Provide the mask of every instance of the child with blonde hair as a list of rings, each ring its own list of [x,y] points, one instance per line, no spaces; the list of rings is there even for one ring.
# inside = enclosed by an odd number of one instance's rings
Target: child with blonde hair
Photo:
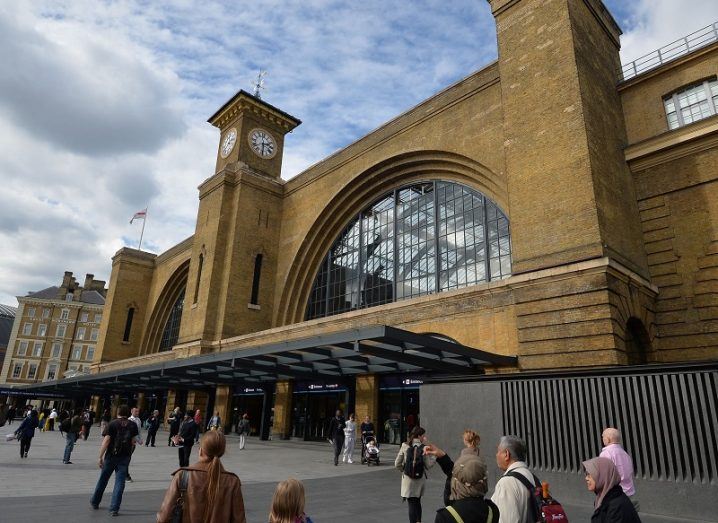
[[[305,501],[305,493],[303,485],[298,479],[290,478],[279,483],[276,488],[272,501],[269,517],[269,523],[312,523],[312,520],[304,513]]]

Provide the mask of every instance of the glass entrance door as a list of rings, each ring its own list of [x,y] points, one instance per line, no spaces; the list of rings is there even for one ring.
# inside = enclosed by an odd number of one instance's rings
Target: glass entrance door
[[[301,438],[305,440],[323,441],[329,438],[328,430],[331,420],[335,413],[336,409],[346,410],[346,391],[334,392],[317,393],[305,392],[293,393],[292,424],[292,437]]]

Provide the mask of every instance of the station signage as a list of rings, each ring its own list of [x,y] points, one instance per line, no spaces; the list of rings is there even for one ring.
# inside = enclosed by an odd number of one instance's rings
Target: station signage
[[[417,388],[424,383],[424,375],[385,375],[380,377],[380,389],[389,389],[412,388]]]
[[[323,392],[346,391],[346,385],[341,382],[300,382],[295,382],[294,392]]]

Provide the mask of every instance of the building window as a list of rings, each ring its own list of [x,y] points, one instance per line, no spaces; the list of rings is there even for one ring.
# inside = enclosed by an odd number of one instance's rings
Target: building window
[[[25,356],[27,352],[28,346],[28,342],[26,341],[20,341],[17,350],[17,355],[20,356]]]
[[[32,323],[25,323],[23,326],[23,335],[30,335],[32,330]]]
[[[185,295],[185,289],[183,289],[174,304],[165,325],[161,339],[159,350],[164,351],[169,350],[177,343],[179,332]]]
[[[27,309],[27,316],[31,318],[33,318],[35,317],[36,309],[33,307],[31,307]]]
[[[77,328],[76,339],[80,340],[84,340],[85,338],[85,327],[80,327],[78,329]]]
[[[69,310],[67,309],[62,309],[61,312],[60,319],[65,320],[67,320],[69,317]]]
[[[251,295],[250,304],[258,305],[259,284],[260,282],[261,270],[263,255],[258,253],[255,258]]]
[[[93,341],[97,341],[99,330],[100,329],[94,328],[92,330],[91,328],[90,340]]]
[[[70,302],[72,302],[74,297],[73,293],[67,293],[65,297],[65,301]]]
[[[31,363],[28,368],[28,372],[27,379],[33,379],[36,377],[38,365],[33,363]]]
[[[90,347],[87,348],[86,359],[91,361],[95,358],[94,357],[95,348],[90,346]]]
[[[84,312],[81,314],[81,318],[80,321],[83,322],[88,322],[89,316],[90,315],[86,312]]]
[[[74,345],[73,348],[71,359],[76,360],[80,360],[82,357],[82,346],[80,345]]]
[[[51,312],[49,308],[45,308],[44,307],[42,316],[45,320],[46,319],[50,317],[50,312]]]
[[[56,330],[56,337],[60,338],[64,338],[66,334],[66,325],[62,324],[58,324]]]
[[[198,300],[198,296],[200,285],[203,266],[204,256],[205,255],[201,254],[199,255],[198,266],[197,279],[194,293],[193,304],[196,304]]]
[[[95,314],[94,317],[94,322],[97,323],[101,323],[102,315],[103,314]]]
[[[669,129],[674,129],[707,118],[716,114],[716,108],[718,105],[718,81],[714,78],[684,88],[663,98]]]
[[[377,200],[358,214],[333,244],[323,261],[313,285],[307,308],[306,319],[322,317],[504,278],[511,275],[511,245],[508,219],[495,203],[477,191],[453,182],[429,181],[399,188]]]
[[[123,342],[129,342],[134,313],[135,308],[130,307],[127,312],[126,322],[123,337]]]
[[[61,355],[62,349],[62,345],[59,343],[53,343],[51,357],[54,358],[59,358]]]
[[[46,335],[47,330],[47,326],[45,324],[41,324],[38,326],[38,330],[37,335],[41,337]]]
[[[36,342],[34,343],[33,352],[33,356],[36,357],[41,357],[42,355],[43,347],[43,343],[41,342]]]
[[[18,379],[16,378],[20,378],[22,369],[22,363],[15,363],[13,367],[12,377]]]
[[[47,379],[47,380],[51,381],[56,379],[57,375],[58,365],[56,364],[52,364],[48,366]]]

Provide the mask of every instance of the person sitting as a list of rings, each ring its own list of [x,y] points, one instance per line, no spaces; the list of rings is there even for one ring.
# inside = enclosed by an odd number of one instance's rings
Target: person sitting
[[[246,523],[246,519],[240,480],[235,474],[225,471],[220,460],[226,450],[226,439],[221,431],[212,431],[204,434],[200,441],[199,461],[188,467],[184,467],[173,472],[173,478],[157,516],[157,523],[168,523],[174,520],[173,515],[180,493],[180,486],[183,476],[187,473],[186,491],[183,495],[183,506],[187,514],[183,514],[182,521],[201,522]]]
[[[498,523],[500,514],[498,507],[490,500],[484,498],[487,488],[486,464],[477,456],[473,454],[462,454],[455,462],[452,473],[450,497],[452,504],[437,511],[435,523],[456,523],[456,521],[463,521],[467,523]]]
[[[312,523],[312,520],[304,513],[305,503],[305,492],[303,484],[299,480],[290,478],[279,483],[276,488],[272,501],[269,517],[269,523]]]
[[[588,490],[595,494],[594,506],[595,510],[591,518],[591,523],[640,523],[640,519],[633,504],[621,487],[621,477],[614,463],[609,458],[599,457],[582,462],[586,473],[585,478]]]

